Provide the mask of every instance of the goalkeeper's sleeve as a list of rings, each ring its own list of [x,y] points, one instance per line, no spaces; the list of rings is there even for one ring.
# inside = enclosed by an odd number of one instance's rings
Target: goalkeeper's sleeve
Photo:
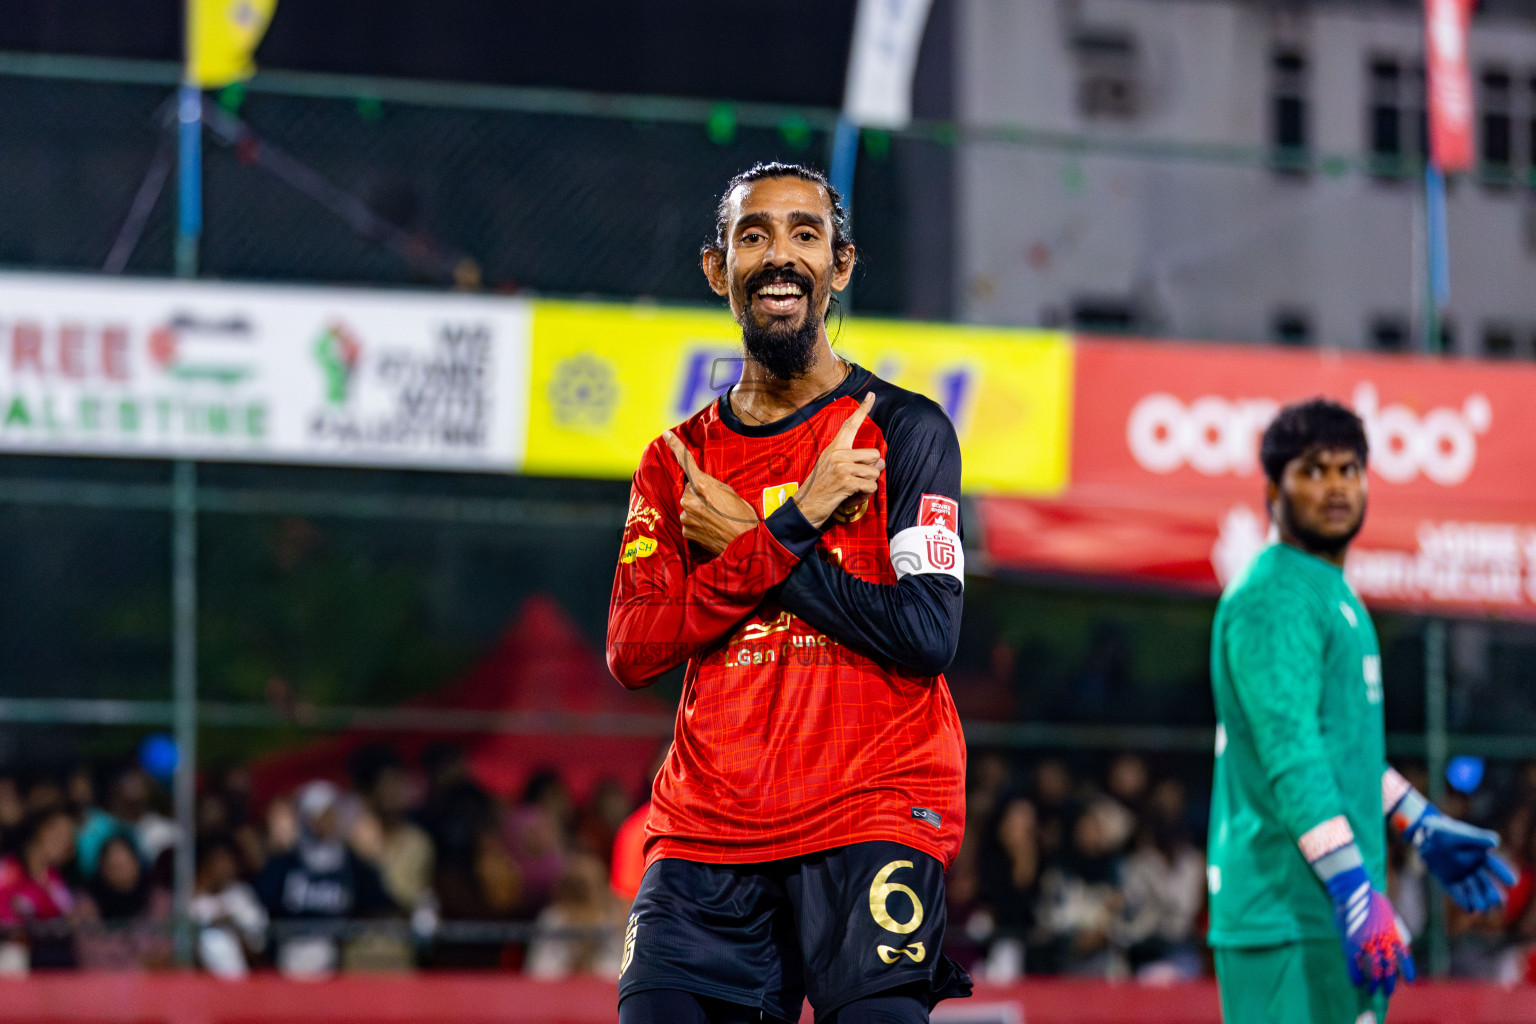
[[[1235,697],[1253,738],[1255,753],[1271,787],[1281,822],[1297,844],[1327,822],[1345,822],[1342,797],[1334,780],[1323,743],[1320,717],[1323,688],[1323,624],[1317,621],[1316,606],[1300,584],[1280,583],[1261,592],[1241,595],[1229,606],[1223,639]],[[1313,861],[1321,852],[1313,842],[1307,860]]]

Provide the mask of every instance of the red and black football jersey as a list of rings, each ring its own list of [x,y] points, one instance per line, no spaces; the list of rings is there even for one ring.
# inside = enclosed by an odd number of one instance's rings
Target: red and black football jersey
[[[610,609],[607,650],[610,669],[625,686],[636,687],[687,660],[673,746],[654,784],[646,863],[666,856],[715,863],[749,863],[786,858],[866,840],[895,840],[952,863],[963,835],[965,750],[959,721],[942,672],[954,655],[960,623],[964,564],[959,510],[960,452],[953,426],[937,404],[854,365],[840,387],[787,417],[764,426],[743,423],[725,395],[674,429],[703,469],[755,506],[763,520],[715,557],[683,539],[678,517],[685,475],[661,438],[648,445],[635,476]],[[877,398],[853,445],[879,449],[887,462],[876,493],[852,498],[818,531],[801,515],[792,498],[842,424],[871,390]]]

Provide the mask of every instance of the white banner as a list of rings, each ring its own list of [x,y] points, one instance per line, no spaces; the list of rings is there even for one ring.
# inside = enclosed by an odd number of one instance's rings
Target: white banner
[[[366,465],[515,472],[523,466],[532,309],[519,299],[372,291],[28,275],[0,275],[0,451]]]
[[[912,121],[912,84],[921,40],[932,0],[860,0],[857,9],[843,107],[844,116],[854,125],[893,130],[905,129]]]

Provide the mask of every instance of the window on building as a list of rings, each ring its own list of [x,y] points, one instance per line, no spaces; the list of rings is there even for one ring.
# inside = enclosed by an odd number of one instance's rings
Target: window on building
[[[1078,69],[1078,106],[1080,115],[1089,119],[1134,119],[1140,111],[1140,93],[1138,49],[1135,37],[1127,31],[1107,28],[1079,28],[1072,37],[1072,48]]]
[[[1490,323],[1484,325],[1482,344],[1483,354],[1491,358],[1513,358],[1516,354],[1516,331],[1512,325],[1505,323]]]
[[[1450,315],[1442,316],[1439,326],[1440,352],[1453,353],[1457,351],[1457,338],[1454,320]]]
[[[1280,344],[1290,346],[1305,346],[1312,343],[1312,319],[1310,313],[1305,310],[1288,308],[1276,311],[1271,324],[1273,339]]]
[[[1271,140],[1275,166],[1282,170],[1304,170],[1309,160],[1308,83],[1308,65],[1304,55],[1293,49],[1282,49],[1275,53],[1272,63],[1272,113]]]
[[[1367,64],[1367,151],[1371,173],[1378,178],[1391,179],[1404,178],[1427,157],[1429,147],[1424,70],[1420,62],[1404,60],[1396,56],[1376,55]]]
[[[1139,321],[1136,305],[1133,300],[1110,296],[1079,296],[1073,300],[1071,310],[1072,327],[1080,330],[1113,333],[1127,333],[1136,329]]]
[[[1536,189],[1536,74],[1529,79],[1527,92],[1526,145],[1527,184]]]
[[[1477,107],[1480,125],[1480,171],[1485,181],[1499,185],[1507,184],[1513,179],[1514,141],[1513,137],[1512,78],[1506,70],[1492,68],[1484,70],[1480,77]]]
[[[1406,101],[1408,121],[1412,124],[1414,152],[1421,164],[1428,162],[1430,150],[1430,135],[1428,111],[1427,76],[1423,66],[1419,64],[1414,67]]]
[[[1399,165],[1403,156],[1401,89],[1401,69],[1397,59],[1378,57],[1371,60],[1369,71],[1369,150],[1373,172],[1378,174],[1395,175],[1400,173]]]
[[[1375,316],[1370,323],[1368,340],[1370,348],[1382,352],[1402,352],[1408,348],[1408,328],[1406,319],[1398,315],[1389,314]]]

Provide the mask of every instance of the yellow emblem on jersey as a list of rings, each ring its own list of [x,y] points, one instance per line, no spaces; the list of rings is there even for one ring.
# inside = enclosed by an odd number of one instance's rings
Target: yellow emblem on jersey
[[[656,550],[658,545],[655,538],[645,535],[640,535],[625,545],[621,559],[621,563],[630,563],[653,554]]]
[[[839,524],[848,524],[859,520],[868,510],[870,503],[870,498],[866,495],[861,501],[855,496],[850,498],[841,506],[832,513],[832,520]]]
[[[920,963],[924,960],[926,953],[925,946],[921,941],[902,948],[897,948],[885,945],[877,945],[877,953],[886,964],[895,964],[903,954],[916,963]]]
[[[798,492],[798,482],[793,481],[785,483],[772,485],[763,489],[762,500],[763,515],[765,519],[783,505]]]
[[[620,972],[621,977],[626,971],[633,959],[638,931],[638,913],[632,913],[628,919],[625,935]]]

